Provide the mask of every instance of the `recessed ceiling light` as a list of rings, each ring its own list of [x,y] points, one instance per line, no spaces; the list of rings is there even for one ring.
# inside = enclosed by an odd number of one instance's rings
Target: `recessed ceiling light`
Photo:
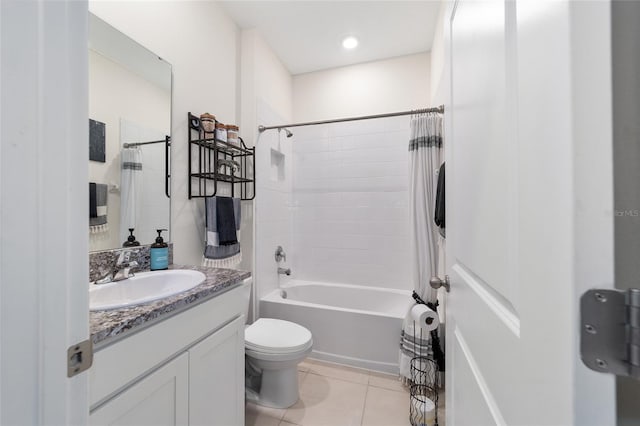
[[[355,37],[351,36],[345,38],[342,42],[343,47],[346,49],[353,49],[358,46],[358,41]]]

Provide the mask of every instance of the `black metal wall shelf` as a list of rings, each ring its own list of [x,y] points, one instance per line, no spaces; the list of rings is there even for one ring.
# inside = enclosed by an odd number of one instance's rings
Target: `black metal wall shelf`
[[[188,112],[189,168],[188,199],[219,195],[220,183],[230,184],[231,197],[238,197],[244,200],[253,200],[255,196],[255,147],[250,148],[246,146],[243,140],[239,137],[239,144],[230,143],[216,139],[213,132],[205,132],[201,125],[199,117]]]

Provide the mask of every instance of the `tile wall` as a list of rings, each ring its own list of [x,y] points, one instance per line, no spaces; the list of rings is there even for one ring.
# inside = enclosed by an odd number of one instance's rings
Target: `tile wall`
[[[405,289],[411,288],[408,194],[408,162],[409,116],[294,128],[293,147],[293,175],[291,199],[293,252],[292,256],[295,278],[299,279]]]
[[[292,229],[292,217],[290,208],[292,183],[292,143],[295,138],[286,138],[285,134],[276,130],[269,130],[260,134],[256,144],[256,187],[255,212],[255,269],[254,280],[258,293],[258,297],[262,297],[277,288],[280,283],[289,278],[277,274],[277,264],[274,258],[274,254],[277,246],[282,246],[287,254],[287,262],[280,266],[296,269],[292,266],[293,250],[291,233]],[[257,122],[271,124],[285,122],[282,118],[277,114],[265,102],[258,102],[257,109]]]

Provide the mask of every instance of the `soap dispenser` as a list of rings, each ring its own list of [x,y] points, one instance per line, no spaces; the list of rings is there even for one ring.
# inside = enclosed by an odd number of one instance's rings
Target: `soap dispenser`
[[[122,247],[129,247],[140,246],[140,244],[136,239],[136,238],[133,234],[134,228],[129,228],[130,236],[129,235],[127,239],[128,240],[123,243]]]
[[[163,241],[162,234],[161,236],[162,231],[168,231],[165,229],[157,229],[158,235],[155,241],[150,247],[150,270],[161,270],[168,269],[168,244]]]

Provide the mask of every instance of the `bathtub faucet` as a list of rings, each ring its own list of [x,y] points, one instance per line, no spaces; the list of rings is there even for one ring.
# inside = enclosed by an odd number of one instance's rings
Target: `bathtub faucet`
[[[288,276],[292,275],[291,274],[291,270],[290,268],[286,268],[278,267],[277,272],[279,274],[284,274]]]

